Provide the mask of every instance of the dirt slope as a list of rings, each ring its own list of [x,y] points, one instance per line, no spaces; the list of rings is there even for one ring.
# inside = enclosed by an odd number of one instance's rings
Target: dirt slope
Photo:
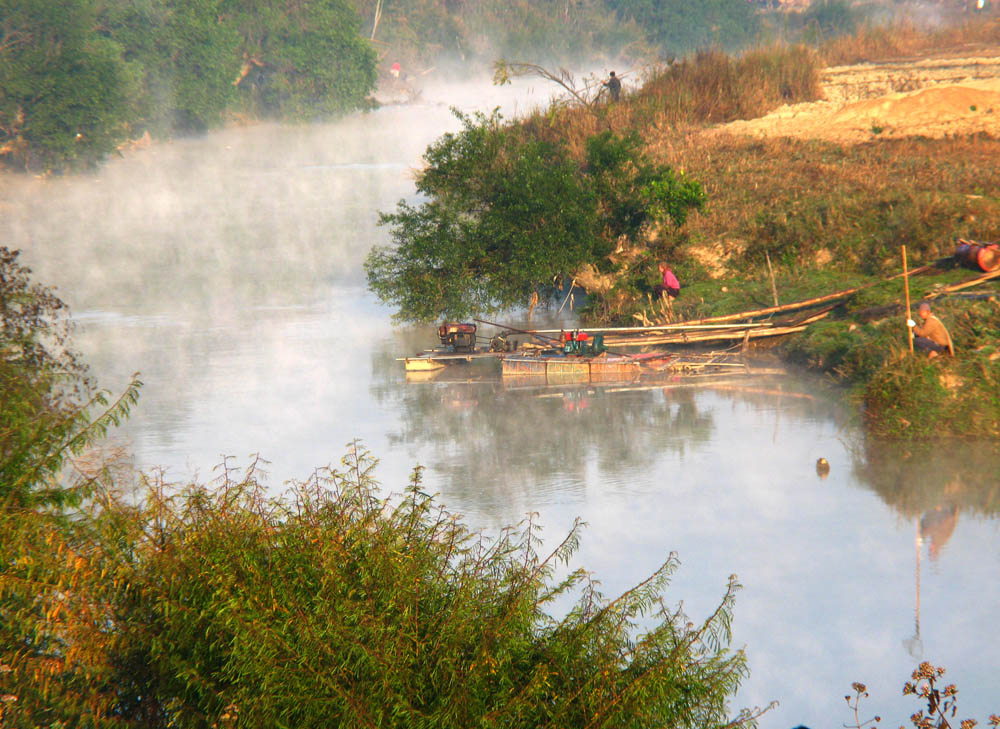
[[[939,137],[984,132],[1000,137],[1000,48],[995,53],[973,57],[952,56],[827,68],[823,80],[824,100],[782,107],[762,118],[721,125],[712,132],[769,137],[788,136],[854,143],[880,138],[911,136]]]

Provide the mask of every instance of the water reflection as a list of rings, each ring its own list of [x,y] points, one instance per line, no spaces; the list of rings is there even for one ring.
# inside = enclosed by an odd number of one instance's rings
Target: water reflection
[[[996,516],[1000,511],[1000,442],[980,440],[951,440],[938,444],[905,444],[869,441],[855,457],[857,476],[903,516],[925,518],[930,535],[937,531],[940,549],[954,530],[953,522],[942,542],[941,530],[946,529],[949,522],[942,514],[959,510],[987,516]]]

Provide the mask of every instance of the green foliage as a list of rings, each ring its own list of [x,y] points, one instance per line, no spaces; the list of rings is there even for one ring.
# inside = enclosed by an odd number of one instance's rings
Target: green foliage
[[[41,505],[59,505],[75,497],[74,491],[63,488],[57,479],[67,456],[79,453],[125,417],[138,396],[139,381],[136,377],[123,395],[110,408],[106,391],[94,393],[84,365],[70,348],[69,337],[71,329],[64,304],[47,288],[31,281],[30,270],[18,263],[19,252],[0,247],[0,413],[0,506],[29,507]],[[106,408],[92,421],[89,413],[94,408]]]
[[[41,612],[20,604],[9,614],[24,626],[37,619],[36,636],[60,636],[61,656],[46,675],[33,677],[29,669],[40,666],[6,644],[0,662],[13,670],[0,677],[2,692],[19,698],[6,706],[5,722],[20,727],[64,717],[74,691],[81,709],[110,726],[214,726],[463,727],[668,726],[710,728],[753,724],[754,712],[730,716],[726,705],[747,670],[743,653],[729,651],[731,610],[738,585],[732,578],[719,607],[699,625],[663,603],[663,592],[678,562],[673,556],[647,580],[609,601],[581,568],[558,580],[577,546],[579,524],[549,556],[538,555],[539,531],[531,521],[489,537],[473,532],[421,490],[419,468],[402,496],[383,500],[372,475],[375,460],[355,447],[336,470],[323,470],[282,497],[267,497],[253,465],[243,477],[227,468],[215,489],[194,485],[176,492],[155,481],[136,503],[105,492],[77,522],[71,544],[56,535],[22,533],[22,552],[7,548],[0,578],[5,606],[20,587],[13,569],[32,550],[36,576],[54,589],[39,590]],[[43,697],[42,685],[64,713],[60,716]]]
[[[51,171],[96,163],[127,138],[147,130],[160,135],[204,130],[221,124],[238,103],[256,115],[288,119],[313,119],[365,107],[376,77],[376,52],[358,33],[360,20],[345,0],[319,0],[303,3],[260,0],[250,3],[233,0],[106,0],[98,5],[95,0],[0,0],[0,161],[26,169]]]
[[[278,0],[221,0],[222,8],[234,19],[242,39],[241,49],[249,71],[238,84],[243,102],[250,111],[263,116],[304,120],[333,115],[364,106],[366,98],[376,85],[376,52],[358,33],[361,21],[354,9],[344,0],[320,0],[304,3],[289,3]]]
[[[704,191],[698,182],[678,176],[669,168],[649,162],[644,155],[640,138],[635,133],[620,137],[607,130],[589,139],[586,144],[587,162],[586,170],[601,206],[606,238],[616,241],[621,235],[633,241],[646,223],[670,222],[679,227],[684,224],[690,211],[700,209],[705,201]]]
[[[118,45],[91,32],[96,20],[93,0],[0,0],[0,160],[22,168],[41,171],[92,164],[114,149],[127,135],[128,76]]]
[[[707,0],[703,2],[688,0],[607,0],[608,5],[620,18],[634,20],[645,33],[651,42],[676,55],[709,48],[718,48],[730,51],[741,49],[755,42],[761,30],[761,24],[754,5],[743,0]]]
[[[811,42],[816,43],[833,38],[854,33],[859,25],[862,18],[862,11],[844,0],[823,0],[813,3],[795,20],[802,25],[804,34]]]
[[[584,263],[606,268],[612,264],[608,258],[623,237],[633,240],[646,225],[683,222],[689,209],[702,205],[701,186],[645,159],[636,137],[619,138],[607,132],[588,141],[587,161],[582,170],[560,144],[534,138],[520,128],[505,125],[496,111],[491,115],[459,116],[465,129],[456,134],[447,134],[430,146],[424,156],[428,165],[418,179],[417,190],[429,199],[418,208],[401,201],[395,214],[382,214],[381,223],[391,225],[395,246],[373,248],[365,263],[370,288],[384,301],[398,307],[397,317],[406,320],[429,320],[441,316],[457,317],[527,305],[530,294],[552,292],[554,283],[572,276]]]
[[[100,20],[101,32],[117,42],[123,49],[123,56],[138,80],[139,89],[133,102],[135,108],[134,133],[145,127],[158,134],[180,131],[199,131],[220,124],[235,98],[234,82],[240,70],[240,38],[233,23],[224,21],[220,0],[110,0],[104,5]]]

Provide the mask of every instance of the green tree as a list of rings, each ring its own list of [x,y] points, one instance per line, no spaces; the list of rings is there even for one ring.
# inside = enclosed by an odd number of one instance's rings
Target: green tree
[[[743,0],[606,0],[620,18],[634,20],[646,33],[649,40],[674,55],[710,48],[719,48],[729,51],[742,49],[756,41],[761,30],[761,24],[754,5]]]
[[[165,134],[174,131],[200,131],[220,124],[237,96],[233,84],[241,70],[240,37],[234,22],[228,21],[221,12],[222,0],[108,0],[100,16],[100,31],[123,48],[123,57],[139,81],[139,92],[134,102],[136,114],[135,130],[145,127],[154,133]]]
[[[93,594],[77,589],[82,578],[88,575],[85,542],[86,520],[69,518],[92,492],[102,473],[74,461],[72,469],[65,467],[123,417],[136,400],[139,384],[136,379],[117,402],[107,408],[107,393],[94,391],[83,364],[69,346],[70,325],[65,306],[49,289],[31,281],[29,270],[18,263],[18,252],[0,247],[0,564],[0,725],[5,727],[72,726],[95,720],[114,692],[102,679],[106,672],[98,639],[104,619]],[[102,407],[95,418],[90,413]]]
[[[346,0],[314,0],[310,2],[284,2],[280,0],[223,0],[223,8],[236,24],[241,35],[244,64],[239,86],[244,102],[252,112],[266,116],[306,120],[343,113],[363,106],[376,81],[376,52],[359,33],[361,19]]]
[[[139,383],[136,378],[120,399],[92,420],[91,410],[108,406],[108,393],[95,391],[86,367],[70,346],[69,336],[72,329],[65,305],[51,290],[31,280],[29,269],[18,263],[19,252],[0,246],[0,427],[0,506],[34,507],[61,506],[75,493],[57,480],[67,455],[79,452],[127,415],[129,407],[137,400]]]
[[[374,248],[365,262],[369,283],[383,301],[398,305],[400,319],[429,320],[442,314],[458,318],[479,311],[493,311],[527,303],[529,295],[575,269],[580,263],[608,254],[608,242],[596,236],[596,200],[580,176],[578,167],[558,145],[522,137],[502,124],[500,113],[468,117],[456,112],[465,127],[460,133],[444,135],[424,153],[428,166],[418,179],[417,190],[430,199],[417,209],[401,201],[395,214],[382,214],[381,223],[393,226],[394,247]]]
[[[0,158],[13,165],[35,170],[48,170],[92,163],[102,158],[127,137],[129,117],[129,77],[118,45],[95,33],[96,13],[92,0],[0,0]]]
[[[619,137],[609,132],[588,140],[586,162],[581,165],[559,144],[532,138],[521,127],[504,125],[498,112],[491,115],[461,116],[463,131],[443,136],[426,150],[427,167],[419,176],[416,190],[428,199],[418,207],[400,201],[396,213],[380,215],[382,224],[391,225],[394,245],[373,247],[365,263],[369,286],[385,302],[398,307],[397,319],[424,321],[440,316],[459,317],[527,305],[531,293],[552,294],[558,281],[568,280],[586,263],[608,271],[617,265],[609,257],[624,238],[635,242],[647,225],[683,223],[689,210],[701,206],[704,196],[700,186],[646,160],[637,137]]]

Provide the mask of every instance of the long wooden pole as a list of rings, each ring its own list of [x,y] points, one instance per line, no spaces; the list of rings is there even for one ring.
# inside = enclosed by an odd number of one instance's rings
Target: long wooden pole
[[[776,286],[775,278],[769,256],[768,252],[765,250],[765,256],[771,284],[773,296],[774,306],[779,306],[778,296]]]
[[[907,261],[906,248],[903,244],[901,248],[903,267],[903,273],[905,298],[907,313],[907,326],[909,349],[911,355],[914,350],[913,337],[913,333],[912,329],[909,325],[909,321],[912,320],[909,287],[908,282]]]

